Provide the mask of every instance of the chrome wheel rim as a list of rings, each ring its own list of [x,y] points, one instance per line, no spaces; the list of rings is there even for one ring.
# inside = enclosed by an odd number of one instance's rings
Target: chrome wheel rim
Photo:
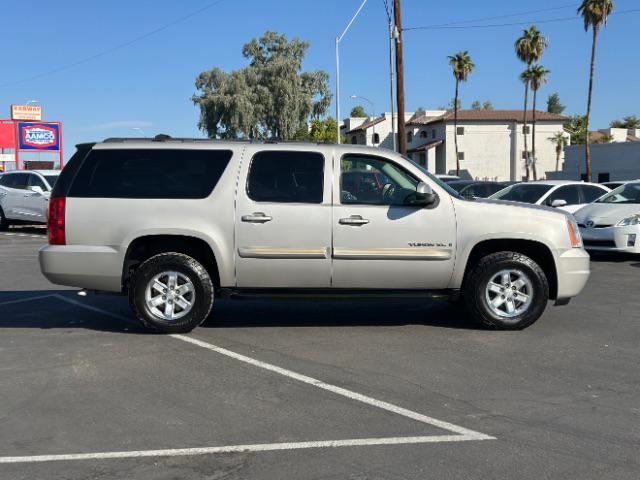
[[[486,287],[485,295],[489,309],[496,315],[502,318],[514,318],[526,312],[532,303],[534,294],[533,285],[530,279],[523,271],[515,269],[506,269],[500,271],[491,277]]]
[[[192,309],[196,298],[194,285],[189,278],[180,272],[172,271],[167,271],[154,276],[149,282],[145,291],[145,299],[148,310],[156,317],[167,321],[175,321],[187,315]]]

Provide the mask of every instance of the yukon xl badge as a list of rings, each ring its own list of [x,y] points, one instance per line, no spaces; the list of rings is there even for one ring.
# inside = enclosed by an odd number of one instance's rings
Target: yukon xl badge
[[[407,244],[411,247],[442,247],[446,248],[448,247],[452,247],[452,245],[450,242],[448,245],[443,243],[436,243],[416,242],[411,242]]]

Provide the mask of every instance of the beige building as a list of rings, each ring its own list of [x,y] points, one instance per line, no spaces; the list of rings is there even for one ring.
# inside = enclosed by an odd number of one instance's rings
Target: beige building
[[[520,110],[463,110],[458,112],[458,141],[461,171],[466,178],[493,180],[521,180],[525,174],[524,113]],[[407,146],[409,156],[432,173],[443,174],[456,173],[456,164],[454,138],[454,113],[435,109],[417,117],[407,113]],[[564,132],[563,125],[567,119],[563,116],[537,110],[536,145],[536,165],[539,179],[545,178],[546,172],[555,170],[556,160],[556,146],[549,138],[561,131],[569,138],[569,134]],[[347,142],[387,148],[392,148],[391,121],[388,113],[374,120],[368,118],[354,124],[353,119],[346,119],[343,130]],[[528,112],[527,137],[529,152],[532,148],[532,131],[531,120],[532,112]],[[561,155],[560,166],[564,159]]]

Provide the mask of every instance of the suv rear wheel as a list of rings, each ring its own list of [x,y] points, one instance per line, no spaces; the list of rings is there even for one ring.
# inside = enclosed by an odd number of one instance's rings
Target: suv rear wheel
[[[202,265],[192,257],[178,253],[164,253],[152,257],[141,264],[134,273],[129,291],[129,300],[131,308],[138,319],[147,326],[166,333],[181,333],[188,332],[202,323],[207,317],[212,307],[214,299],[214,288],[210,275]]]
[[[535,322],[543,313],[549,299],[549,285],[545,274],[536,262],[522,254],[514,252],[498,252],[484,257],[472,268],[465,283],[464,294],[465,303],[476,320],[490,328],[506,330],[517,330],[526,328]]]

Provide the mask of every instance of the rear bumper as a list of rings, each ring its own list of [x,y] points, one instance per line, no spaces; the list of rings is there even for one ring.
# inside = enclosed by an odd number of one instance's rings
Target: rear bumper
[[[565,300],[577,296],[584,288],[590,275],[590,258],[588,253],[582,249],[576,248],[560,252],[556,259],[556,265],[558,280],[558,287],[557,300],[560,305]]]
[[[596,251],[602,251],[640,254],[640,226],[619,227],[595,228],[580,228],[580,230],[586,249]]]
[[[42,273],[50,281],[56,284],[103,291],[118,292],[122,291],[122,275],[123,257],[118,250],[110,247],[97,246],[65,245],[47,245],[39,250],[39,260]]]

